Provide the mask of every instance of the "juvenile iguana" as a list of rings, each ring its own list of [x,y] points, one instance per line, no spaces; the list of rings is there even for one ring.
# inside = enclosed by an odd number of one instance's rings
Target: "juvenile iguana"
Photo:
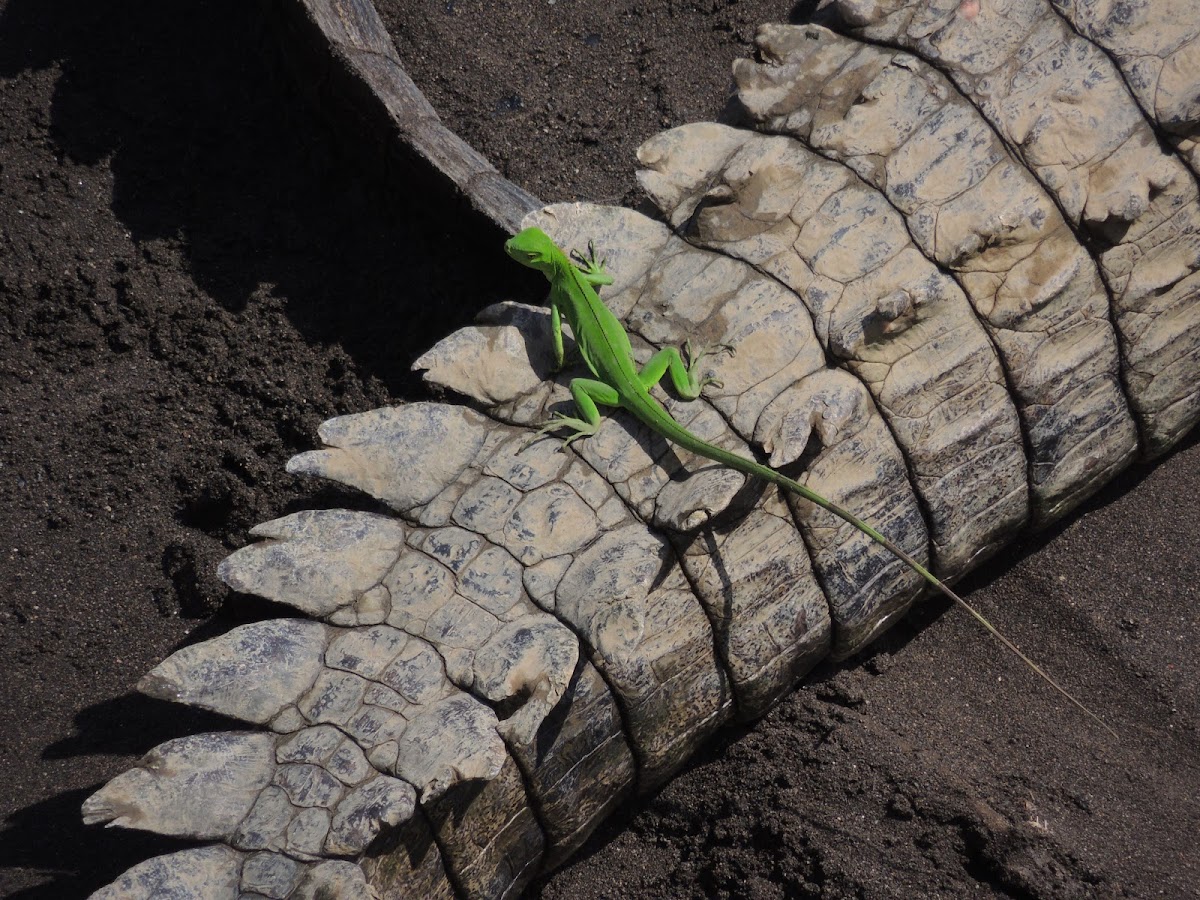
[[[508,240],[504,249],[513,259],[544,274],[549,281],[552,334],[556,370],[564,364],[562,321],[565,316],[582,359],[595,378],[572,378],[569,388],[581,418],[558,413],[537,434],[570,428],[564,447],[580,438],[594,435],[602,422],[598,406],[623,408],[659,435],[693,453],[793,492],[848,522],[903,561],[942,594],[954,601],[1060,694],[1116,737],[1116,733],[1003,635],[987,619],[915,559],[880,532],[845,509],[771,467],[710,444],[680,425],[648,391],[668,373],[678,397],[688,401],[697,399],[705,386],[717,380],[697,377],[699,365],[707,351],[693,353],[686,343],[687,362],[675,347],[661,349],[639,370],[634,360],[630,338],[621,323],[599,298],[598,289],[613,282],[590,245],[587,258],[575,252],[569,258],[541,228],[529,227]]]

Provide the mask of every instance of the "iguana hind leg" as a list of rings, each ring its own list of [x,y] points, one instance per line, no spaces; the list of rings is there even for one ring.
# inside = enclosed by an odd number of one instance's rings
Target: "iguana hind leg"
[[[573,417],[558,413],[538,430],[534,437],[562,429],[570,429],[572,433],[562,441],[564,449],[577,439],[595,434],[602,422],[598,405],[617,407],[620,401],[616,389],[605,383],[594,379],[576,378],[571,381],[569,387],[580,417]]]
[[[718,387],[722,386],[720,380],[712,376],[698,377],[697,371],[704,357],[718,351],[733,353],[733,346],[726,344],[721,344],[695,352],[692,351],[690,341],[686,341],[683,348],[689,362],[684,362],[683,356],[678,349],[671,347],[660,350],[643,366],[639,373],[639,379],[647,390],[660,382],[664,375],[669,373],[674,390],[681,399],[690,401],[698,398],[705,386],[712,384]]]

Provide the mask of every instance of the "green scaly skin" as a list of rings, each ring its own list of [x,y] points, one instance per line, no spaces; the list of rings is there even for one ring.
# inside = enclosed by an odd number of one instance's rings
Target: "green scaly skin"
[[[569,323],[581,356],[594,378],[574,378],[569,385],[580,417],[558,414],[537,433],[570,429],[563,446],[595,433],[602,422],[598,406],[623,408],[661,436],[691,452],[794,493],[846,521],[896,556],[942,594],[954,601],[1065,698],[1116,737],[1115,732],[1015,646],[984,617],[920,563],[865,521],[773,468],[708,443],[677,423],[648,390],[668,374],[680,399],[698,399],[704,386],[716,380],[697,377],[696,371],[705,353],[693,354],[686,344],[687,362],[676,348],[660,349],[640,371],[634,361],[630,339],[624,327],[599,298],[597,289],[613,282],[590,246],[588,257],[566,255],[541,229],[531,226],[505,242],[505,251],[515,260],[544,274],[549,280],[553,346],[558,370],[564,362],[562,318]]]

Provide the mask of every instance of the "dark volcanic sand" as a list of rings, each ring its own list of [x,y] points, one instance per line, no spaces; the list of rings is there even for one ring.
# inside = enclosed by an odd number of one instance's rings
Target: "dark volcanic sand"
[[[183,843],[80,825],[82,798],[159,741],[227,723],[128,693],[133,681],[175,647],[269,612],[265,604],[227,595],[213,569],[255,523],[305,506],[362,502],[283,474],[287,456],[312,447],[321,419],[421,394],[406,366],[421,349],[498,298],[534,299],[539,288],[499,254],[500,235],[434,190],[384,191],[363,174],[285,72],[268,22],[252,3],[90,3],[70,0],[8,0],[0,6],[0,699],[0,895],[80,898],[144,857]],[[1033,537],[967,583],[971,600],[1122,732],[1117,744],[1064,704],[958,612],[930,603],[858,661],[814,673],[810,683],[754,728],[729,732],[664,789],[603,829],[571,866],[532,892],[537,897],[1189,897],[1200,883],[1200,691],[1197,687],[1200,451],[1195,436],[1164,463],[1130,472],[1055,534]],[[513,178],[545,199],[631,199],[632,148],[658,128],[719,113],[729,59],[744,52],[755,23],[782,14],[767,3],[487,4],[442,1],[383,5],[406,63],[448,122]]]

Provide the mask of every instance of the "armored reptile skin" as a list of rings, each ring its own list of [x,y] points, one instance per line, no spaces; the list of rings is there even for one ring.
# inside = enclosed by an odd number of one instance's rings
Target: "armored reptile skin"
[[[554,441],[528,442],[532,429],[569,401],[564,377],[551,381],[547,311],[506,302],[436,345],[415,364],[432,388],[464,399],[366,411],[321,426],[322,448],[293,458],[288,471],[338,481],[375,497],[391,512],[301,511],[265,524],[219,570],[230,587],[294,606],[298,617],[251,624],[174,654],[141,680],[139,690],[240,718],[254,729],[170,740],[86,801],[84,818],[216,842],[139,864],[96,898],[516,897],[536,874],[562,863],[620,802],[663,783],[723,723],[760,716],[821,659],[851,656],[901,617],[921,593],[921,581],[883,549],[828,514],[672,448],[619,413],[565,454]],[[757,36],[761,61],[735,64],[742,128],[703,122],[668,131],[642,145],[639,179],[669,225],[625,208],[554,205],[526,218],[567,248],[596,240],[616,281],[604,294],[645,358],[662,345],[735,343],[737,356],[720,362],[721,387],[693,404],[669,404],[673,417],[712,443],[761,457],[865,518],[944,578],[959,578],[1026,529],[1059,520],[1135,459],[1163,454],[1200,420],[1200,197],[1194,172],[1200,21],[1166,0],[1104,19],[1093,5],[1014,0],[1000,16],[989,4],[843,0],[840,11],[873,45],[810,26],[765,26]]]

